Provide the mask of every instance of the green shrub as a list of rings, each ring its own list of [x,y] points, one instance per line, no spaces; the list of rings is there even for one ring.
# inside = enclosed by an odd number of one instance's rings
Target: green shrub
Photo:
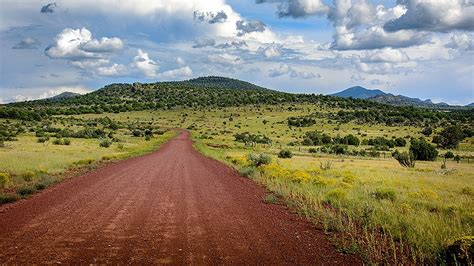
[[[103,139],[99,144],[100,147],[104,147],[107,148],[111,146],[112,145],[112,141],[108,139]]]
[[[292,158],[293,155],[291,151],[289,150],[281,150],[278,154],[278,158]]]
[[[410,148],[410,152],[412,152],[415,160],[432,161],[433,161],[437,158],[438,152],[435,147],[427,142],[423,139],[415,140],[417,139],[412,139]]]
[[[0,194],[0,204],[10,203],[15,201],[19,199],[18,195],[4,194]]]
[[[70,145],[71,144],[71,140],[67,138],[66,138],[64,139],[63,140],[63,145]]]
[[[396,193],[393,189],[389,188],[378,188],[371,194],[372,196],[373,197],[378,200],[386,200],[395,201],[396,199]]]
[[[265,154],[249,154],[247,157],[248,161],[254,166],[257,167],[271,163],[271,158],[269,155]]]
[[[24,181],[28,182],[32,181],[35,175],[35,173],[34,172],[29,170],[30,171],[26,171],[22,176],[22,177],[24,180]]]
[[[444,158],[449,159],[453,158],[456,156],[452,153],[454,152],[448,151],[444,154]]]
[[[278,199],[276,195],[272,193],[268,194],[267,194],[264,199],[264,203],[270,204],[274,204],[277,203]]]
[[[0,189],[4,189],[4,188],[8,187],[8,186],[11,182],[11,176],[7,173],[0,173]]]
[[[408,154],[407,152],[399,153],[398,151],[394,153],[393,157],[398,161],[401,166],[410,168],[414,168],[415,166],[415,159],[413,153],[410,151]]]
[[[57,139],[54,139],[52,143],[55,145],[62,145],[62,142],[60,138],[55,138]]]
[[[26,196],[34,193],[35,191],[36,190],[32,187],[26,186],[27,187],[22,187],[17,190],[17,194],[21,196]]]
[[[316,153],[319,151],[315,148],[311,148],[307,151],[310,153]]]
[[[248,178],[253,178],[257,171],[255,167],[253,166],[245,166],[247,167],[242,167],[239,172],[240,172],[241,175]]]
[[[49,141],[49,137],[45,136],[47,137],[38,137],[37,142],[40,143],[44,143],[48,141]]]
[[[446,254],[446,260],[448,263],[448,265],[473,265],[474,261],[474,236],[466,236],[456,240],[450,245],[447,247]]]

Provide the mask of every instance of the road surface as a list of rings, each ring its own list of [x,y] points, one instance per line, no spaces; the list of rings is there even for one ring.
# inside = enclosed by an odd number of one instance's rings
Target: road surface
[[[107,165],[84,175],[70,179],[22,201],[0,207],[0,263],[81,263],[188,264],[348,264],[361,263],[356,257],[338,253],[323,232],[314,227],[304,219],[288,211],[284,206],[264,203],[265,189],[238,174],[230,168],[195,151],[187,132],[183,132],[153,153]]]

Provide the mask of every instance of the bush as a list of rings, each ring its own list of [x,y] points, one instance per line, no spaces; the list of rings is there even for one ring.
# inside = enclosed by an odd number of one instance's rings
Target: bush
[[[454,158],[455,157],[453,153],[454,152],[448,151],[444,154],[444,158],[449,159]]]
[[[249,154],[247,158],[248,160],[253,166],[258,167],[262,165],[270,164],[271,162],[271,158],[269,155],[265,154]]]
[[[465,137],[464,131],[462,130],[460,126],[453,126],[446,128],[438,135],[432,140],[441,147],[446,148],[457,148],[459,144]]]
[[[405,147],[407,143],[405,139],[400,137],[398,138],[396,138],[395,141],[395,146],[400,147]]]
[[[431,161],[435,160],[438,154],[438,152],[435,148],[435,147],[430,144],[423,139],[418,140],[414,139],[412,139],[410,148],[410,152],[412,152],[415,160]]]
[[[311,148],[307,151],[310,153],[316,153],[319,151],[315,148]]]
[[[26,171],[22,176],[22,177],[24,180],[24,181],[28,182],[32,181],[35,175],[36,174],[32,171]]]
[[[396,199],[396,193],[393,189],[389,188],[378,188],[371,194],[372,196],[373,197],[378,200],[386,200],[395,201]]]
[[[307,127],[316,124],[316,120],[310,117],[289,117],[288,120],[288,124],[289,126],[302,127]]]
[[[20,198],[16,195],[4,194],[0,194],[0,204],[10,203],[15,201],[19,199]]]
[[[40,143],[44,143],[48,141],[49,141],[49,137],[45,136],[47,137],[38,137],[37,142]]]
[[[429,127],[425,127],[421,132],[422,134],[426,136],[430,136],[432,133],[432,129]]]
[[[53,144],[56,145],[62,145],[62,142],[60,138],[57,138],[53,140]]]
[[[99,144],[100,147],[104,147],[107,148],[111,146],[112,145],[112,141],[108,139],[103,139]]]
[[[292,158],[293,155],[291,151],[289,150],[281,150],[278,154],[278,158]]]
[[[26,196],[34,193],[35,191],[35,189],[31,187],[22,187],[17,190],[17,194],[21,196]]]
[[[399,163],[401,166],[410,168],[414,168],[415,166],[415,158],[412,152],[410,151],[408,154],[407,152],[399,153],[396,151],[393,156]]]
[[[242,167],[239,172],[240,172],[241,175],[248,178],[253,178],[256,173],[256,168],[253,166],[245,166],[247,167]]]
[[[466,236],[456,240],[450,245],[448,247],[446,251],[446,260],[448,263],[448,265],[472,265],[474,262],[474,236]]]
[[[67,138],[66,138],[64,139],[63,140],[63,145],[70,145],[71,144],[71,140]]]
[[[0,173],[0,188],[3,189],[7,187],[8,187],[8,186],[11,182],[11,176],[7,173]]]

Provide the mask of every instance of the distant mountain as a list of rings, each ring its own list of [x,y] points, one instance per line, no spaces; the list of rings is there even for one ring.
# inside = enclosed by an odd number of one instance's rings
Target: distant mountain
[[[466,105],[464,106],[466,107],[474,107],[474,102]]]
[[[64,92],[62,93],[61,93],[55,96],[48,98],[50,100],[61,100],[63,99],[75,97],[80,95],[82,94],[71,92]]]
[[[329,95],[331,96],[335,96],[345,98],[366,99],[377,96],[384,95],[387,93],[377,89],[373,90],[364,88],[364,87],[359,86],[355,86],[350,88],[349,88],[337,93]]]
[[[388,93],[383,95],[379,95],[369,98],[369,100],[375,101],[381,103],[396,105],[401,106],[407,106],[428,107],[432,108],[441,107],[449,107],[451,106],[446,103],[433,103],[430,99],[422,100],[418,98],[413,98],[401,95],[395,95]]]

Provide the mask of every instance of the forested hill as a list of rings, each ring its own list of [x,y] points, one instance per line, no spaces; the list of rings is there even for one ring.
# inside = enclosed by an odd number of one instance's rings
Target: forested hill
[[[381,123],[394,125],[425,124],[461,121],[474,121],[474,112],[467,110],[454,110],[447,112],[411,107],[401,107],[393,106],[362,99],[347,99],[336,97],[311,94],[295,94],[266,89],[250,83],[234,79],[219,77],[204,77],[185,81],[148,83],[118,84],[111,84],[91,93],[59,99],[49,99],[14,103],[0,106],[0,118],[6,118],[30,120],[38,120],[55,115],[70,115],[92,113],[114,113],[132,111],[183,108],[201,108],[224,107],[252,105],[273,105],[307,103],[317,105],[324,108],[330,108],[331,112],[324,114],[327,118],[345,122],[356,120],[362,123]]]

